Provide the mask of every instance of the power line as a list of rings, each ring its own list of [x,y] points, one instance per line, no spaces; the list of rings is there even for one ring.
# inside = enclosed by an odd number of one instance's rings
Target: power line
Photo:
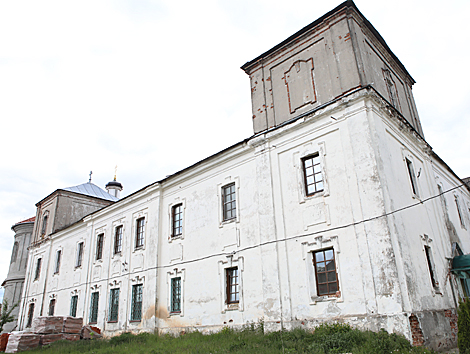
[[[189,260],[177,262],[176,263],[151,267],[141,270],[130,272],[123,274],[109,277],[94,281],[88,281],[84,283],[60,289],[61,290],[70,290],[84,285],[88,285],[94,283],[98,283],[111,280],[125,276],[130,276],[134,274],[141,273],[152,270],[169,268],[186,264],[197,262],[216,257],[225,256],[229,256],[249,250],[276,243],[289,241],[295,239],[301,238],[343,229],[386,217],[394,214],[423,204],[427,202],[459,188],[466,186],[466,184],[464,183],[433,196],[421,200],[417,202],[401,208],[373,217],[354,222],[347,224],[329,228],[304,234],[296,235],[280,239],[263,242],[258,244],[249,246],[230,252],[223,252],[215,253],[205,256]],[[42,295],[44,292],[33,295],[36,296]],[[34,296],[29,296],[26,298],[30,298]],[[55,292],[53,291],[49,291],[48,293]]]

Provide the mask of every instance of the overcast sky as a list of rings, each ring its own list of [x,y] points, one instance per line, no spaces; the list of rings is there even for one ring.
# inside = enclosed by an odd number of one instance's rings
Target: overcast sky
[[[35,203],[57,189],[87,183],[89,171],[93,171],[92,182],[102,187],[114,177],[114,167],[118,165],[117,178],[124,186],[124,196],[252,135],[249,77],[239,67],[280,42],[338,5],[341,1],[323,0],[242,0],[156,1],[144,0],[82,1],[0,1],[0,4],[0,282],[7,277],[14,232],[10,228],[15,223],[35,215]],[[416,81],[413,89],[426,140],[460,177],[470,176],[470,106],[469,102],[470,80],[469,19],[470,1],[404,0],[387,1],[357,0],[356,5],[379,32]]]

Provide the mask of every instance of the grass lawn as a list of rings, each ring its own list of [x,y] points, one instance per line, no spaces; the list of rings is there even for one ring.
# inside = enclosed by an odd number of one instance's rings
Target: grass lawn
[[[69,354],[93,354],[109,354],[130,353],[143,354],[186,353],[254,353],[258,354],[289,353],[304,353],[321,354],[340,353],[369,354],[430,353],[434,352],[424,348],[412,347],[404,337],[382,331],[378,333],[353,329],[347,325],[332,324],[334,325],[321,325],[312,333],[303,329],[263,334],[263,325],[250,325],[241,330],[225,328],[220,332],[208,335],[204,335],[198,332],[191,333],[176,337],[168,335],[161,336],[145,333],[134,335],[127,333],[112,338],[73,342],[60,341],[46,347],[36,349],[32,352]]]

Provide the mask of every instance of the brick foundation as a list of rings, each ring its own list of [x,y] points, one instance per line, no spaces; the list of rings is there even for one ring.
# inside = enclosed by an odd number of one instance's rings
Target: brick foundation
[[[422,330],[418,319],[416,315],[412,313],[409,317],[410,325],[411,326],[412,342],[413,346],[423,346],[424,344],[424,338]]]

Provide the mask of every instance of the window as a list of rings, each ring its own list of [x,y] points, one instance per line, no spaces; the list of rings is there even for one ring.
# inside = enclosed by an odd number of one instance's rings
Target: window
[[[313,253],[313,261],[315,270],[315,274],[317,290],[317,296],[330,295],[336,295],[337,291],[339,291],[338,279],[336,271],[336,267],[334,253],[334,249],[328,249],[319,251]]]
[[[100,260],[102,259],[104,243],[104,234],[99,234],[97,237],[96,255],[96,260]]]
[[[90,323],[97,323],[98,311],[99,296],[99,292],[93,292],[91,295],[90,311],[89,322]]]
[[[315,154],[302,159],[303,166],[304,182],[306,193],[307,196],[311,196],[318,192],[323,191],[323,178],[321,169],[320,158],[318,153]]]
[[[56,252],[55,265],[54,270],[54,274],[60,273],[59,272],[61,260],[61,250],[57,250]]]
[[[115,230],[114,247],[114,254],[116,254],[121,253],[122,249],[122,240],[123,226],[121,225],[119,226],[117,226]]]
[[[40,276],[41,268],[42,258],[38,258],[36,263],[36,267],[34,280],[38,280]]]
[[[15,241],[12,253],[11,262],[12,263],[16,262],[16,260],[17,258],[19,245],[17,241],[16,243]]]
[[[223,187],[222,188],[222,201],[223,221],[230,220],[236,218],[236,192],[235,183],[232,183]]]
[[[438,289],[439,285],[438,280],[437,282],[436,274],[432,257],[431,247],[429,246],[424,246],[425,254],[431,281],[433,288]]]
[[[181,311],[181,277],[176,277],[171,279],[171,312],[174,313],[180,313]]]
[[[227,268],[226,271],[226,303],[228,304],[239,303],[239,278],[238,267],[235,267],[231,268]]]
[[[49,305],[48,317],[49,316],[54,316],[55,306],[56,303],[56,299],[51,299]]]
[[[407,166],[409,176],[412,188],[412,192],[417,196],[418,196],[418,192],[417,183],[416,179],[412,162],[407,158],[405,158],[405,159]]]
[[[460,222],[462,228],[466,229],[466,227],[464,219],[463,211],[461,207],[459,199],[457,195],[454,195],[455,199],[455,202],[457,209]]]
[[[45,235],[47,227],[48,215],[44,215],[43,217],[41,233],[42,236]]]
[[[70,316],[75,317],[76,317],[77,311],[78,299],[78,295],[75,295],[71,297],[70,315]]]
[[[142,284],[138,284],[140,285],[133,285],[132,290],[132,300],[131,317],[131,321],[141,321],[142,301],[143,296],[142,291]]]
[[[142,217],[142,218],[137,219],[136,224],[136,231],[135,248],[138,248],[143,247],[144,243],[144,232],[145,218]]]
[[[109,311],[108,322],[117,322],[118,320],[119,301],[119,297],[120,289],[118,288],[116,289],[111,289],[110,292],[110,304]]]
[[[79,242],[81,243],[78,243],[77,248],[76,261],[75,266],[76,268],[81,267],[82,264],[83,252],[84,243],[83,242]]]
[[[183,205],[181,204],[177,204],[172,207],[172,237],[174,237],[182,235],[183,224]]]
[[[26,327],[29,328],[31,327],[34,313],[34,303],[30,303],[29,306],[28,312],[27,319]]]
[[[386,69],[382,69],[383,71],[384,78],[386,85],[391,105],[397,109],[399,109],[399,104],[397,91],[395,83],[392,78],[392,76],[390,70]]]

